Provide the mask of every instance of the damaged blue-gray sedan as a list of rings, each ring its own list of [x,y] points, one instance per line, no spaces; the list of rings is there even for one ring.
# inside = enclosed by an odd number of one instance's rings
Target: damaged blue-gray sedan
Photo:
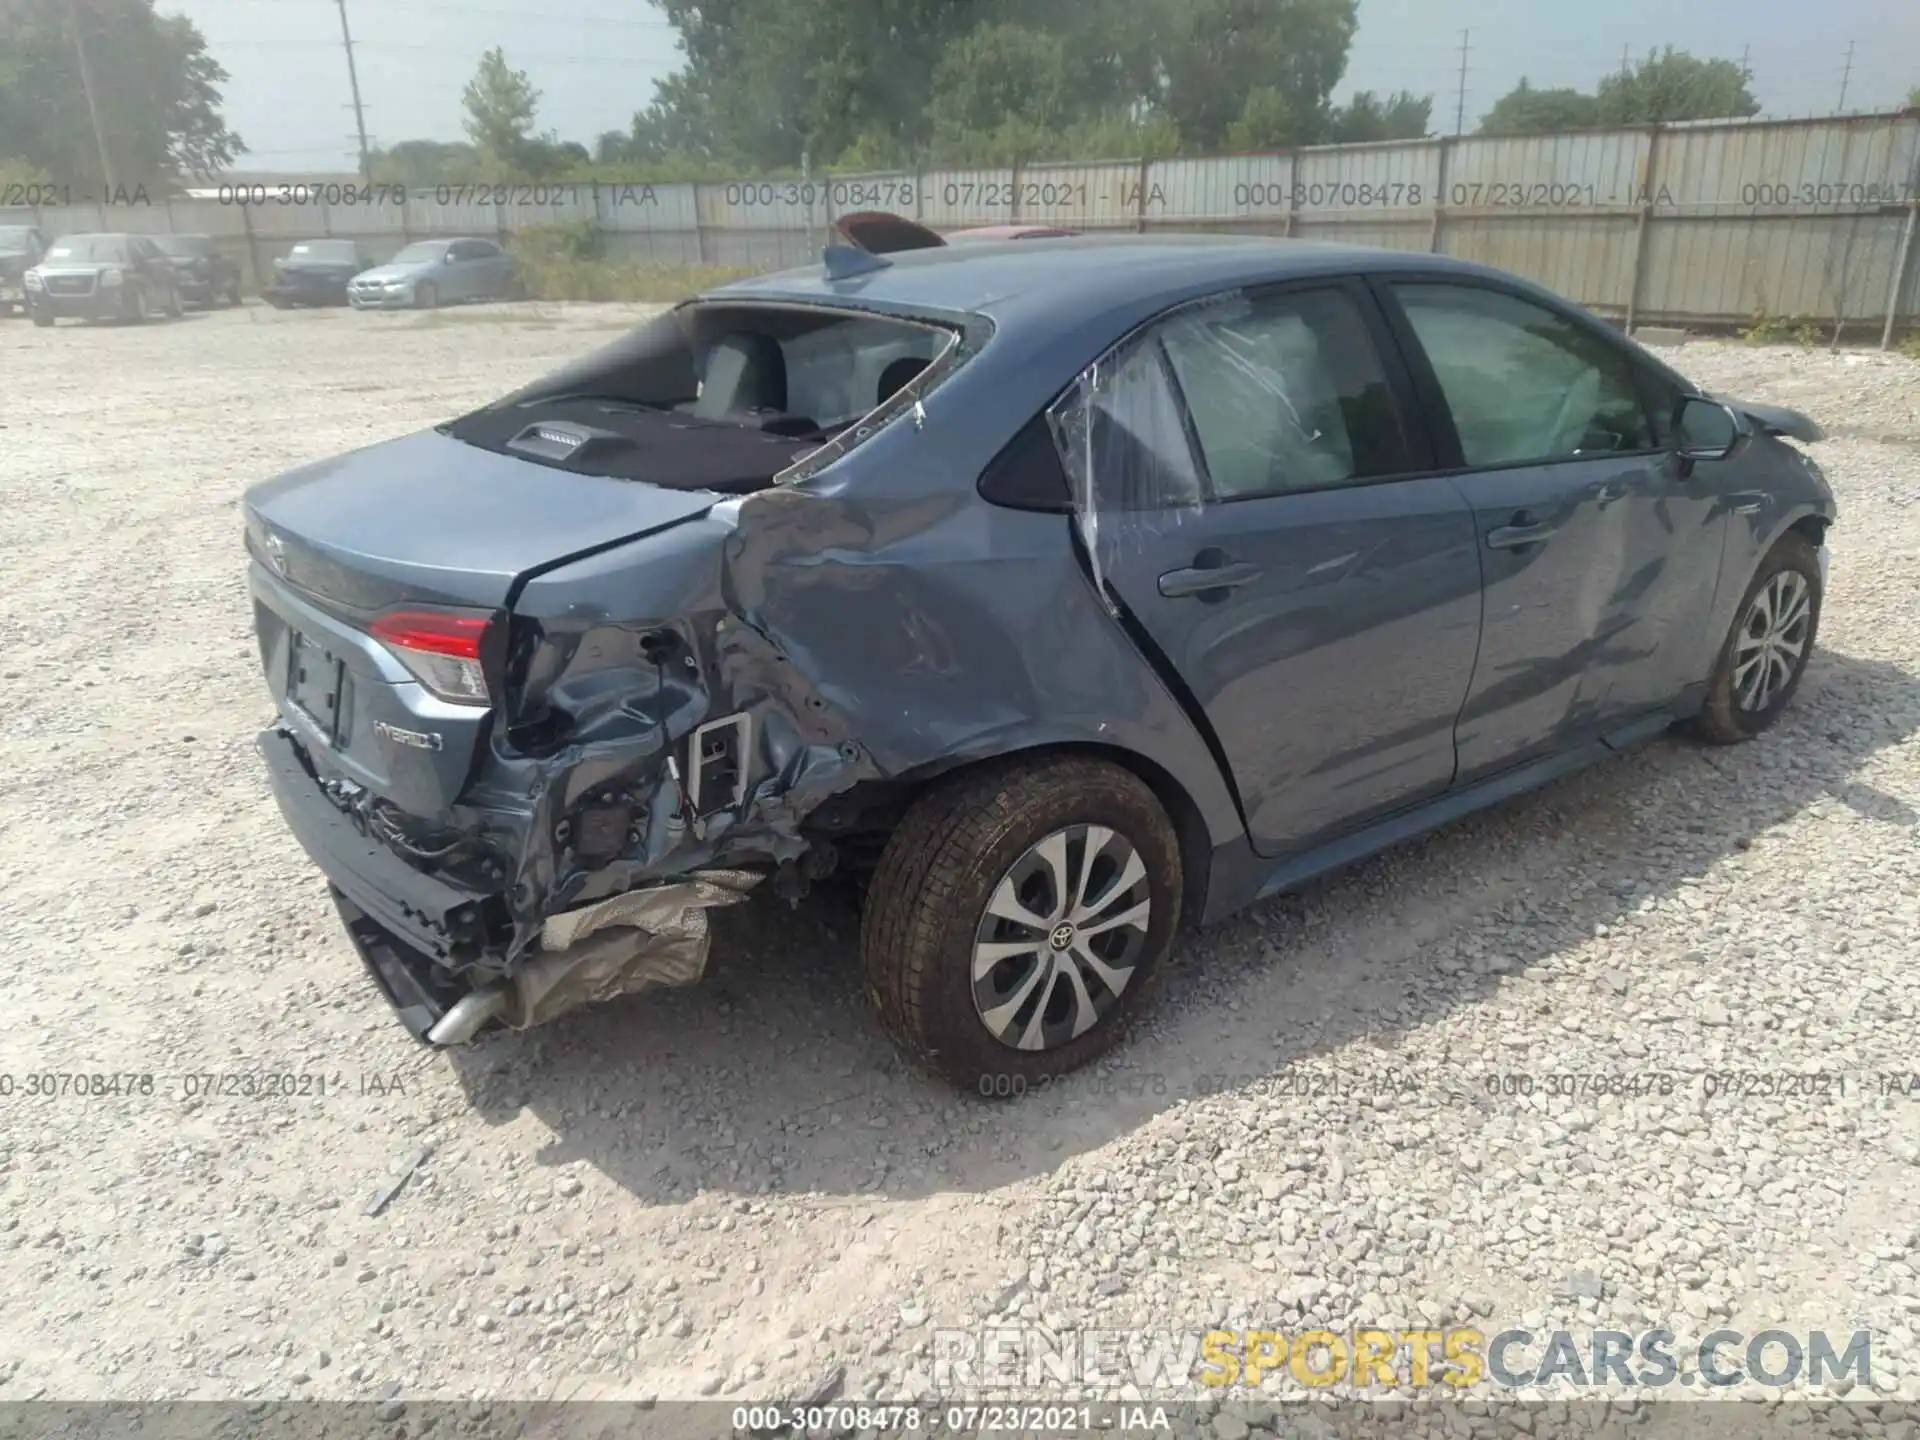
[[[912,1059],[967,1088],[1009,1090],[1082,1064],[1112,1045],[1145,1000],[1182,923],[1202,923],[1683,723],[1709,742],[1743,741],[1770,726],[1796,691],[1818,627],[1833,495],[1801,443],[1822,433],[1805,415],[1709,395],[1600,321],[1526,281],[1443,257],[1246,238],[1052,238],[877,254],[836,245],[823,265],[721,287],[478,412],[259,484],[246,499],[247,544],[261,658],[281,719],[259,740],[285,820],[321,869],[368,968],[415,1036],[441,1046],[703,971],[709,910],[768,880],[790,898],[837,870],[866,877],[861,963],[881,1019]]]

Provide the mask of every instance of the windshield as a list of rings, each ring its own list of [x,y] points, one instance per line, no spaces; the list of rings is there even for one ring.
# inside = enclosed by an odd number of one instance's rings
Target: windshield
[[[192,257],[211,253],[213,247],[209,238],[197,236],[165,235],[150,236],[155,246],[165,255],[173,257]]]
[[[417,242],[405,247],[394,256],[391,263],[398,264],[421,263],[430,262],[438,259],[444,254],[448,242]]]
[[[18,226],[0,226],[0,248],[11,249],[24,249],[31,244],[33,232],[30,227]]]
[[[353,242],[343,241],[300,242],[292,247],[289,258],[349,262],[358,260],[358,252]]]
[[[66,237],[57,241],[47,252],[47,259],[54,261],[96,262],[125,262],[127,258],[126,240],[120,236],[95,235]]]

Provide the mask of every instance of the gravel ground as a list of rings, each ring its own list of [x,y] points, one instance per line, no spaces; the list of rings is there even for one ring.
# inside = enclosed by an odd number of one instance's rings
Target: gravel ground
[[[699,988],[619,1003],[449,1058],[414,1047],[361,973],[313,870],[280,825],[250,742],[271,713],[251,636],[235,501],[255,478],[446,417],[615,334],[642,311],[508,306],[417,318],[249,309],[130,329],[0,325],[0,536],[6,791],[0,798],[0,952],[15,979],[1,1036],[0,1399],[614,1394],[794,1396],[844,1366],[846,1395],[919,1394],[934,1383],[934,1330],[988,1324],[1167,1329],[1364,1324],[1873,1330],[1876,1381],[1920,1399],[1920,1107],[1878,1077],[1914,1070],[1920,926],[1920,364],[1891,356],[1689,345],[1680,363],[1714,388],[1811,410],[1836,432],[1819,450],[1844,507],[1820,648],[1794,707],[1765,740],[1730,751],[1661,742],[1185,940],[1153,1016],[1109,1062],[1012,1107],[993,1107],[905,1074],[859,999],[851,912],[828,900],[792,916],[769,899],[723,913],[710,976]],[[30,1096],[29,1077],[54,1071],[154,1076],[150,1094]],[[1812,1095],[1705,1094],[1704,1072],[1843,1076]],[[398,1162],[432,1151],[381,1214],[362,1213]],[[211,1095],[193,1076],[292,1076],[291,1096],[236,1079]],[[1569,1074],[1644,1093],[1547,1092]],[[1500,1075],[1534,1077],[1532,1095],[1497,1093]]]

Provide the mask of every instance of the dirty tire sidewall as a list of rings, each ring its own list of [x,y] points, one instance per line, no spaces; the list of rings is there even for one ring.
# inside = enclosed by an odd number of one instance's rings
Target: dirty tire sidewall
[[[887,1029],[915,1065],[971,1093],[1004,1099],[1045,1086],[1050,1079],[1081,1067],[1117,1043],[1148,996],[1178,927],[1182,902],[1182,873],[1177,834],[1148,786],[1121,767],[1078,757],[994,766],[923,794],[891,837],[869,891],[862,919],[861,954],[868,990]],[[1147,868],[1153,911],[1145,945],[1131,980],[1112,1009],[1091,1031],[1055,1049],[1030,1053],[1004,1045],[989,1032],[974,1007],[971,971],[975,934],[995,885],[1016,860],[1053,830],[1085,823],[1109,826],[1131,843]]]
[[[1734,744],[1753,738],[1771,726],[1791,702],[1805,674],[1817,641],[1824,598],[1817,552],[1811,541],[1796,531],[1783,535],[1763,558],[1741,599],[1715,662],[1703,708],[1688,727],[1695,736],[1714,744]],[[1733,675],[1736,642],[1754,596],[1776,575],[1787,568],[1798,571],[1809,584],[1811,611],[1805,646],[1798,667],[1780,693],[1761,711],[1749,712],[1740,709],[1735,695]]]
[[[437,287],[430,282],[423,282],[416,287],[415,296],[416,308],[431,310],[438,308],[439,298]]]

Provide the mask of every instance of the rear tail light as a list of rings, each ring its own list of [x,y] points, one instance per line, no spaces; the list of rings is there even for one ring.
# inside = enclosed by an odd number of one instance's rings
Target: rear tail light
[[[386,613],[373,621],[369,629],[434,696],[452,703],[481,706],[491,704],[481,657],[481,646],[490,621],[488,617],[433,610],[404,610]]]

